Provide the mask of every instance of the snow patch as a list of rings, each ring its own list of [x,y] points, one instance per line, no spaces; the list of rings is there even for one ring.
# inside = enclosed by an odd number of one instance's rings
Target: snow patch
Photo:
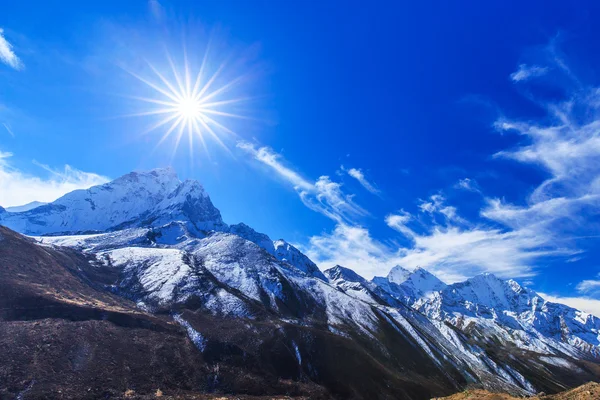
[[[189,323],[189,322],[183,319],[180,314],[174,314],[173,317],[176,322],[185,328],[190,339],[201,352],[204,352],[206,348],[207,342],[203,335],[194,329]]]

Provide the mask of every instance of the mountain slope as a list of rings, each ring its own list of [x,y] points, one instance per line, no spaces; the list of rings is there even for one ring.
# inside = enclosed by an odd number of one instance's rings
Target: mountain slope
[[[559,304],[548,302],[532,290],[522,287],[514,280],[504,281],[490,274],[483,274],[459,283],[448,286],[416,307],[431,318],[445,321],[463,330],[481,330],[489,343],[492,338],[510,342],[520,348],[541,351],[555,351],[573,357],[586,357],[595,358],[599,356],[598,347],[600,343],[600,319],[590,314]]]
[[[389,273],[387,277],[374,277],[372,282],[396,299],[406,304],[410,305],[427,297],[438,291],[442,290],[447,286],[432,274],[422,268],[418,268],[413,271],[406,270],[400,266],[395,266]]]
[[[72,315],[82,315],[85,322],[107,315],[106,323],[117,324],[133,311],[136,320],[155,326],[174,327],[173,335],[183,335],[200,358],[193,370],[208,383],[195,391],[219,390],[229,393],[295,393],[342,398],[401,398],[420,399],[449,394],[472,384],[516,394],[531,394],[539,390],[557,391],[600,377],[598,365],[598,319],[564,306],[547,302],[515,282],[484,275],[450,286],[423,269],[409,271],[396,266],[387,277],[368,281],[340,265],[322,273],[310,259],[284,240],[274,241],[243,223],[229,226],[222,221],[220,214],[198,181],[180,182],[172,170],[130,173],[108,184],[68,194],[55,202],[23,213],[0,212],[0,221],[27,232],[53,234],[34,238],[39,245],[4,229],[8,241],[0,239],[0,250],[9,251],[12,258],[0,260],[0,268],[6,268],[5,299],[11,325],[21,306],[51,300],[52,307],[30,307],[24,317],[28,321],[43,315],[60,325]],[[44,254],[59,255],[71,254],[78,262],[51,264],[58,272],[71,265],[67,272],[79,280],[75,289],[62,293],[63,278],[44,273]],[[73,299],[95,310],[44,314],[61,308]],[[25,383],[33,368],[29,366],[13,377]],[[38,275],[15,281],[24,271],[38,270]],[[222,368],[216,379],[210,370]],[[110,311],[109,300],[120,309]],[[117,348],[130,339],[118,339]],[[64,330],[59,339],[72,337]]]
[[[172,169],[157,169],[147,172],[132,172],[104,185],[95,186],[86,190],[77,190],[67,194],[52,203],[40,206],[28,211],[12,213],[0,213],[0,224],[20,232],[35,235],[103,231],[131,226],[161,226],[167,221],[184,220],[197,230],[220,228],[224,226],[219,212],[213,205],[202,187],[195,181],[180,182]]]
[[[145,280],[145,273],[160,264],[188,276],[182,268],[186,261],[176,255],[182,250],[135,247],[126,247],[96,254],[48,245],[41,246],[4,228],[0,228],[1,302],[5,311],[0,321],[0,366],[0,377],[4,383],[3,396],[25,392],[24,398],[94,398],[116,395],[132,388],[139,394],[153,394],[157,387],[167,393],[182,390],[193,392],[222,391],[230,393],[303,395],[312,398],[424,398],[457,390],[445,375],[434,372],[435,366],[420,349],[401,335],[393,341],[419,365],[416,372],[399,370],[390,354],[375,346],[351,324],[342,324],[348,317],[338,313],[348,297],[320,280],[299,275],[287,283],[297,286],[307,280],[316,286],[310,290],[325,297],[327,310],[319,317],[311,306],[312,318],[323,318],[308,326],[295,319],[283,319],[273,310],[271,301],[251,301],[234,287],[247,280],[232,279],[229,286],[206,275],[193,275],[199,286],[190,285],[189,289],[200,296],[207,295],[216,287],[247,301],[256,310],[250,317],[240,314],[231,319],[219,313],[207,312],[203,298],[193,301],[173,297],[168,313],[150,314],[122,296],[136,299],[166,292],[160,280]],[[202,255],[208,268],[227,269],[219,261],[234,240],[230,234],[218,233],[214,238],[198,247],[188,244],[194,252]],[[250,276],[254,270],[260,273],[249,279],[257,288],[262,285],[260,274],[263,268],[252,262],[240,273]],[[121,279],[132,275],[130,270],[140,271],[141,292]],[[430,386],[422,374],[427,371],[437,377],[437,384]],[[331,334],[327,323],[335,323],[345,334]],[[246,242],[257,256],[266,252],[250,242]],[[384,322],[377,314],[371,313],[373,327]],[[364,304],[362,312],[370,313],[368,306]],[[270,255],[264,261],[275,262]],[[253,252],[236,249],[244,254]]]
[[[34,201],[29,203],[19,206],[6,207],[5,210],[8,212],[21,212],[28,211],[43,205],[47,204],[47,203],[36,201]]]

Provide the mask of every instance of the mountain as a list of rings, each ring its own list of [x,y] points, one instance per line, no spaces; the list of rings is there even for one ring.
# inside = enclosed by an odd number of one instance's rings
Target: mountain
[[[483,341],[490,343],[497,341],[509,342],[525,350],[540,351],[551,351],[556,350],[573,357],[595,357],[599,356],[600,334],[600,319],[592,315],[567,306],[546,301],[534,291],[523,287],[513,280],[504,281],[491,274],[482,274],[462,282],[448,286],[417,306],[416,308],[431,318],[444,321],[460,329],[471,331],[473,336],[480,336]]]
[[[183,220],[196,231],[225,227],[219,212],[213,205],[201,185],[196,181],[179,181],[173,169],[155,169],[148,172],[132,172],[111,182],[84,190],[77,190],[67,194],[53,202],[24,212],[0,213],[0,224],[20,232],[33,235],[98,232],[136,226],[159,226],[170,221]]]
[[[326,280],[325,276],[319,269],[317,265],[295,247],[283,240],[282,238],[274,242],[274,254],[278,259],[289,263],[305,273],[311,276],[324,280]]]
[[[389,273],[387,277],[374,277],[372,281],[391,296],[400,301],[406,304],[412,304],[425,298],[436,292],[444,289],[447,285],[430,273],[422,268],[418,268],[412,271],[407,270],[399,266],[395,266]]]
[[[24,205],[18,206],[7,207],[4,209],[8,212],[21,212],[28,211],[43,205],[48,204],[46,203],[37,201],[33,201]]]
[[[242,223],[227,225],[201,185],[195,181],[180,181],[172,169],[130,173],[107,184],[69,193],[52,203],[24,212],[0,212],[0,248],[0,379],[4,382],[0,397],[62,398],[109,397],[130,390],[150,397],[158,387],[166,393],[207,393],[366,399],[424,399],[451,394],[473,385],[523,396],[539,391],[554,392],[600,378],[598,318],[562,305],[546,302],[533,291],[487,274],[448,286],[424,269],[393,268],[387,276],[368,280],[341,265],[323,272],[302,252],[284,240],[274,240]],[[68,387],[75,391],[58,393]],[[34,236],[25,237],[12,230]]]

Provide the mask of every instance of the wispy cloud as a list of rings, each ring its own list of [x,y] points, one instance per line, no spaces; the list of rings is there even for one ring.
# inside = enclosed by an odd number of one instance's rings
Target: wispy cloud
[[[475,180],[468,178],[462,178],[464,179],[460,179],[455,185],[454,188],[474,192],[481,192],[477,183]]]
[[[350,176],[357,180],[365,189],[374,194],[377,194],[381,192],[375,187],[375,185],[368,181],[364,175],[361,169],[352,168],[346,169],[342,164],[341,169]]]
[[[410,228],[408,227],[408,223],[412,220],[412,216],[407,211],[401,210],[396,213],[388,214],[385,218],[385,223],[391,228],[403,234],[406,238],[411,239],[416,236],[415,232]]]
[[[22,62],[13,50],[12,44],[8,42],[4,36],[4,32],[2,28],[0,28],[0,60],[11,67],[17,70],[20,70],[24,68],[24,66]]]
[[[6,123],[2,123],[3,126],[9,134],[13,137],[15,137],[14,133],[10,127],[10,125]]]
[[[409,246],[396,247],[385,245],[373,238],[366,228],[354,227],[352,232],[360,232],[349,239],[349,228],[338,227],[332,233],[310,238],[312,256],[328,265],[343,262],[353,262],[347,253],[347,248],[362,249],[358,240],[364,240],[361,259],[356,271],[370,275],[379,268],[398,264],[408,268],[425,267],[449,282],[483,272],[491,272],[503,277],[530,277],[539,273],[538,265],[540,260],[547,257],[572,257],[582,252],[576,247],[578,237],[600,229],[592,220],[600,212],[600,89],[579,86],[563,103],[539,102],[548,110],[549,118],[531,121],[501,120],[496,122],[496,127],[504,131],[518,133],[527,140],[523,144],[496,154],[496,159],[507,159],[541,168],[550,176],[533,189],[523,204],[513,204],[501,198],[486,197],[481,188],[471,179],[461,179],[453,188],[478,192],[484,196],[485,204],[479,213],[482,218],[470,222],[459,216],[457,208],[446,204],[446,198],[440,193],[419,202],[419,215],[411,215],[404,211],[390,214],[385,218],[386,224],[400,233],[410,242]],[[556,64],[551,67],[527,66],[523,65],[510,77],[514,80],[523,80],[544,74],[551,69],[555,72],[567,74],[570,82],[574,80],[571,71],[552,46],[549,59]],[[589,295],[600,295],[600,281],[590,279],[580,283],[578,290]]]
[[[587,297],[574,297],[551,295],[544,293],[537,292],[539,295],[546,300],[551,302],[563,304],[574,308],[600,317],[600,300],[595,299]]]
[[[581,293],[585,293],[583,294],[598,296],[600,293],[600,280],[582,280],[576,287],[576,289]]]
[[[513,81],[518,82],[525,81],[532,78],[541,76],[545,75],[548,71],[548,67],[543,67],[535,65],[520,64],[518,70],[511,74],[510,77]]]
[[[259,147],[247,142],[241,142],[236,145],[249,154],[256,160],[269,167],[269,172],[273,172],[276,176],[295,189],[303,203],[311,209],[322,214],[339,223],[348,223],[358,217],[368,215],[368,212],[354,202],[351,195],[343,192],[341,184],[331,180],[329,176],[321,176],[315,181],[308,180],[287,165],[282,156],[269,147]]]
[[[12,166],[9,161],[12,153],[0,151],[0,206],[6,207],[26,204],[33,201],[50,202],[73,190],[86,188],[107,182],[108,178],[94,173],[84,172],[67,165],[61,170],[51,168],[45,165],[37,163],[46,173],[47,177],[42,177],[28,174]]]
[[[160,22],[164,19],[165,13],[164,7],[162,6],[158,0],[148,0],[148,6],[150,10],[151,13],[156,20]]]
[[[327,269],[339,264],[352,269],[364,277],[369,278],[388,270],[395,265],[395,253],[393,249],[374,239],[366,228],[340,223],[335,228],[333,232],[311,237],[307,246],[301,248],[322,270]]]

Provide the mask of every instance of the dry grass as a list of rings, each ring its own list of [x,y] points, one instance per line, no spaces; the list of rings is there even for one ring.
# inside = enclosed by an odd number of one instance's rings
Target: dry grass
[[[600,384],[593,382],[577,387],[577,388],[551,395],[545,395],[528,397],[529,400],[600,400]],[[506,394],[494,393],[483,390],[468,390],[446,397],[433,399],[436,400],[522,400],[524,397],[514,397]]]

